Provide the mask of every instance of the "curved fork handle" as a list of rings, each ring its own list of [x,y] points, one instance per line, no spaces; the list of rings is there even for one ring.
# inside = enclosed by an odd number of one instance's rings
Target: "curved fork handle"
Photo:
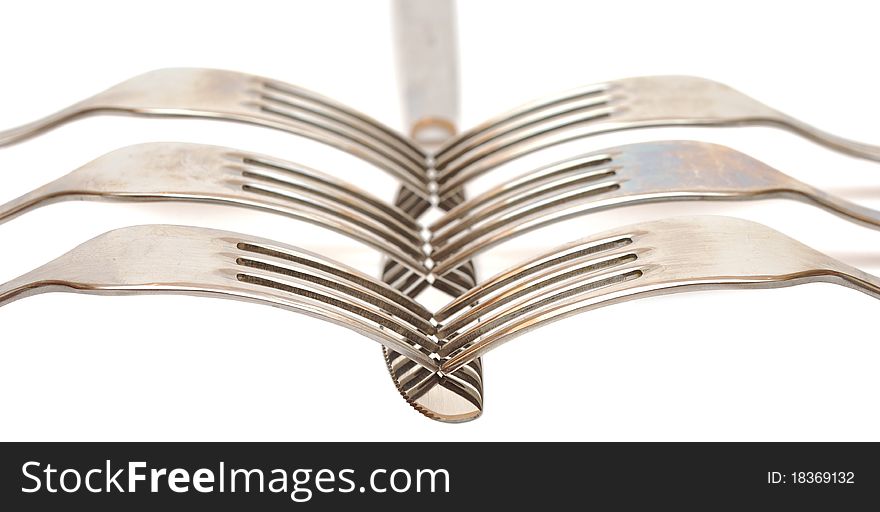
[[[880,211],[869,208],[849,201],[806,184],[801,183],[792,188],[795,194],[798,194],[799,198],[815,205],[846,220],[852,221],[872,229],[880,229]]]
[[[39,187],[17,198],[11,200],[4,204],[0,205],[0,224],[7,222],[31,210],[57,202],[71,199],[71,196],[77,196],[82,197],[90,194],[88,191],[75,192],[64,187],[65,177],[60,179]]]
[[[79,118],[87,116],[102,110],[91,101],[95,98],[91,98],[72,105],[57,112],[37,120],[8,130],[0,131],[0,147],[12,145],[23,141],[67,123]]]
[[[856,157],[880,162],[880,146],[856,141],[826,132],[790,116],[780,113],[777,117],[768,119],[773,124],[780,125],[817,143],[830,149]]]
[[[4,284],[0,286],[0,307],[23,298],[41,293],[41,289],[40,285],[29,280],[19,278]]]
[[[879,300],[880,300],[880,278],[877,277],[852,267],[848,267],[846,271],[841,273],[837,277],[841,285],[854,289]]]
[[[69,290],[72,288],[69,284],[47,278],[51,271],[52,262],[45,265],[5,283],[0,284],[0,307],[4,306],[12,302],[32,296],[48,292]]]

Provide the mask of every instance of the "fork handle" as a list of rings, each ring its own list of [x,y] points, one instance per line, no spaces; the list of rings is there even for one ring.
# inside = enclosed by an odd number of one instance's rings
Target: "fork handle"
[[[83,190],[75,192],[65,186],[66,176],[31,191],[0,206],[0,224],[7,222],[31,210],[57,202],[72,199],[85,197],[92,194],[88,191]]]
[[[845,219],[858,223],[873,229],[880,229],[880,211],[865,207],[800,182],[794,190],[800,197],[805,199],[809,202]]]
[[[839,285],[847,287],[866,294],[876,299],[880,300],[880,278],[862,271],[838,261],[833,265],[834,269],[827,280]]]
[[[24,275],[18,277],[6,283],[0,284],[0,307],[15,301],[35,295],[56,291],[71,291],[70,283],[65,283],[57,280],[47,279],[46,265]]]
[[[442,142],[455,135],[459,112],[458,83],[458,57],[454,2],[450,0],[395,0],[393,7],[398,65],[398,76],[404,104],[405,121],[414,140],[429,149],[433,149]]]
[[[13,128],[4,131],[0,131],[0,147],[12,145],[23,141],[45,132],[76,119],[93,113],[98,109],[87,100],[78,103],[38,120]]]
[[[771,122],[781,125],[813,141],[830,149],[864,159],[880,162],[880,146],[860,142],[842,137],[826,132],[799,120],[783,114],[779,114],[777,118],[771,119]]]

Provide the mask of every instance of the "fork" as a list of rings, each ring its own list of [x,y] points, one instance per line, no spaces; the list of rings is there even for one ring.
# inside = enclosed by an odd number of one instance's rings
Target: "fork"
[[[413,140],[426,149],[429,164],[433,161],[433,152],[443,140],[455,135],[459,109],[458,64],[455,31],[455,6],[451,0],[395,0],[393,6],[398,74],[402,100],[402,111]],[[481,415],[483,406],[482,361],[478,358],[453,373],[443,375],[418,366],[404,356],[388,348],[383,348],[383,355],[395,386],[403,398],[419,412],[433,419],[446,422],[470,421]],[[382,272],[382,279],[410,296],[417,296],[428,283],[425,277],[409,271],[390,259]],[[476,273],[471,261],[430,284],[454,297],[476,285]],[[411,191],[401,187],[394,203],[415,218],[421,216],[430,205],[416,199]],[[463,201],[463,192],[453,195],[451,201]],[[429,169],[429,177],[433,178],[433,169]]]
[[[267,240],[229,232],[201,228],[163,225],[146,225],[119,229],[96,237],[57,259],[0,287],[0,306],[35,294],[58,291],[106,295],[159,294],[181,294],[240,300],[284,308],[328,321],[360,333],[406,356],[419,365],[435,371],[439,363],[429,355],[439,348],[432,335],[434,330],[430,312],[416,302],[376,279],[311,252]]]
[[[122,228],[99,236],[55,260],[0,286],[0,306],[39,293],[62,291],[103,295],[182,294],[239,300],[280,307],[332,322],[360,333],[405,356],[428,371],[448,375],[496,347],[541,325],[592,309],[649,296],[710,289],[773,288],[823,281],[846,286],[880,299],[880,279],[834,259],[765,226],[741,219],[708,216],[666,219],[621,228],[569,244],[490,278],[433,315],[407,296],[369,276],[318,255],[287,245],[229,232],[182,226],[151,225]]]
[[[437,337],[446,340],[437,353],[443,360],[440,371],[450,372],[508,341],[547,323],[581,312],[625,301],[664,294],[712,289],[775,288],[814,282],[826,282],[846,286],[880,299],[880,279],[834,259],[761,224],[728,217],[705,216],[667,219],[624,227],[570,244],[495,276],[435,313],[435,321],[447,320],[437,329]]]
[[[78,199],[121,201],[194,201],[218,203],[258,209],[287,216],[318,225],[351,237],[387,255],[416,275],[425,275],[423,243],[418,224],[403,212],[366,192],[318,171],[298,164],[222,147],[177,143],[149,143],[122,148],[105,155],[54,181],[0,206],[0,222],[5,222],[29,210],[55,202]]]
[[[152,116],[195,117],[242,122],[280,130],[306,137],[353,154],[370,162],[399,179],[422,201],[429,201],[427,172],[424,152],[404,137],[377,121],[339,103],[310,91],[275,80],[226,70],[181,68],[157,70],[135,77],[40,120],[15,128],[0,132],[0,146],[16,143],[75,119],[90,115],[109,113]]]
[[[523,175],[471,199],[454,208],[430,226],[434,275],[441,275],[462,261],[520,234],[572,217],[611,208],[643,203],[688,200],[746,200],[785,197],[813,204],[851,221],[880,230],[880,212],[852,203],[794,179],[757,160],[724,146],[692,141],[662,141],[627,145],[585,155],[551,165]]]
[[[771,108],[723,84],[698,77],[680,76],[655,76],[630,78],[587,86],[530,103],[486,122],[452,139],[437,152],[435,163],[441,203],[455,194],[464,183],[510,160],[554,145],[600,133],[637,128],[682,125],[707,126],[770,125],[787,129],[836,151],[871,160],[880,161],[880,147],[853,141],[825,132]]]

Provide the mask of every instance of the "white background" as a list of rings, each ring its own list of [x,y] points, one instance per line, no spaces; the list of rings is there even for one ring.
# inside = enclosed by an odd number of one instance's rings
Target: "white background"
[[[485,357],[486,406],[483,418],[465,425],[444,425],[421,417],[400,399],[385,370],[378,345],[344,329],[282,310],[236,302],[184,297],[103,297],[49,293],[0,308],[0,440],[879,440],[880,302],[857,292],[824,283],[778,290],[703,292],[636,301],[586,313],[524,336]],[[874,2],[563,2],[459,2],[464,127],[532,98],[595,81],[648,74],[693,74],[717,79],[819,127],[864,141],[880,143],[880,84],[878,10]],[[146,70],[177,66],[228,68],[277,78],[327,94],[401,129],[388,4],[384,1],[244,2],[17,2],[4,4],[0,26],[0,127],[25,123]],[[317,144],[270,130],[218,122],[101,117],[79,121],[17,146],[0,149],[0,201],[6,201],[122,145],[161,140],[209,143],[265,153],[324,169],[391,198],[393,183],[367,164]],[[224,207],[163,204],[141,205],[66,203],[47,207],[0,226],[0,281],[7,281],[107,230],[132,224],[177,223],[240,231],[326,252],[369,272],[377,271],[379,256],[357,244],[289,219]],[[880,274],[880,234],[799,203],[779,200],[754,203],[696,203],[628,208],[574,220],[497,248],[479,261],[483,277],[556,244],[620,225],[666,216],[711,212],[758,220],[869,272]],[[802,180],[880,209],[880,165],[839,155],[781,130],[764,128],[646,130],[595,137],[516,161],[493,174],[494,181],[560,158],[623,143],[660,139],[695,138],[724,144],[746,152]]]

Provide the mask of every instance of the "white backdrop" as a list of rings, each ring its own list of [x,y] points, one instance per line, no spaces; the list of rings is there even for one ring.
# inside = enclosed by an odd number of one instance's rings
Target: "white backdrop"
[[[0,308],[0,440],[879,440],[880,301],[827,283],[779,290],[707,292],[640,300],[583,314],[524,336],[485,357],[486,407],[483,418],[465,425],[434,424],[408,407],[393,388],[376,344],[344,329],[281,310],[236,302],[184,297],[100,297],[65,294],[40,295]],[[880,143],[880,68],[876,63],[878,6],[869,2],[841,1],[816,6],[801,2],[540,2],[487,1],[459,2],[464,127],[532,98],[595,81],[647,74],[693,74],[717,79],[819,127],[864,141]],[[28,1],[4,4],[0,42],[3,53],[0,86],[0,126],[9,127],[35,119],[129,77],[154,68],[185,66],[228,68],[273,77],[322,92],[401,129],[388,4],[380,1],[246,2],[188,2],[157,0],[148,3]],[[181,141],[222,145],[270,154],[333,172],[391,199],[393,183],[367,164],[317,144],[275,131],[218,122],[101,117],[83,120],[17,146],[0,149],[0,201],[9,200],[114,148],[147,141]],[[378,269],[379,255],[348,240],[292,220],[235,209],[195,205],[67,203],[46,207],[0,226],[0,281],[7,281],[107,230],[132,224],[177,223],[240,231],[318,250],[372,273]],[[672,215],[723,214],[758,220],[867,271],[880,274],[880,234],[799,203],[779,200],[755,203],[658,205],[617,210],[571,221],[491,250],[479,263],[484,277],[537,251],[619,225]],[[474,190],[544,163],[613,145],[646,140],[692,138],[725,144],[746,152],[798,178],[880,209],[880,165],[839,155],[793,135],[771,128],[650,129],[595,137],[515,161],[474,186]]]

